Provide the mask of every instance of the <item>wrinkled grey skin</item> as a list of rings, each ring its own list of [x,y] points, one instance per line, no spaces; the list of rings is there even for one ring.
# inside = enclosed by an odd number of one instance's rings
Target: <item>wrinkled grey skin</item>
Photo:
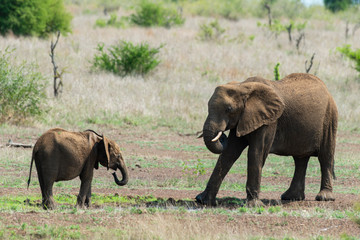
[[[308,74],[292,74],[279,81],[271,81],[258,77],[250,78],[243,82],[233,82],[217,87],[208,104],[208,115],[203,128],[203,138],[208,149],[213,153],[220,154],[217,163],[204,192],[198,195],[195,199],[200,203],[212,206],[216,205],[216,196],[224,178],[234,163],[239,157],[244,149],[248,146],[248,161],[246,191],[249,206],[261,205],[259,198],[262,168],[269,153],[285,156],[293,156],[295,163],[295,172],[289,188],[281,197],[282,200],[303,200],[305,196],[305,178],[308,161],[311,156],[318,157],[321,169],[321,183],[320,192],[316,195],[316,200],[323,201],[334,200],[332,192],[332,180],[334,176],[334,157],[338,115],[335,102],[322,81],[315,76]],[[228,138],[223,132],[219,140],[214,139],[217,133],[230,130]]]
[[[53,197],[52,189],[54,182],[74,179],[75,177],[79,176],[81,181],[80,191],[77,200],[77,207],[90,206],[91,190],[91,185],[94,168],[98,170],[99,163],[106,167],[115,170],[119,169],[122,174],[122,178],[121,182],[113,172],[114,180],[120,186],[125,185],[128,181],[128,172],[119,147],[115,142],[104,136],[100,136],[95,132],[91,130],[87,130],[83,132],[71,132],[58,128],[49,130],[40,137],[34,146],[31,163],[28,184],[29,187],[33,161],[35,160],[36,167],[42,195],[42,204],[45,209],[52,209],[55,207]]]

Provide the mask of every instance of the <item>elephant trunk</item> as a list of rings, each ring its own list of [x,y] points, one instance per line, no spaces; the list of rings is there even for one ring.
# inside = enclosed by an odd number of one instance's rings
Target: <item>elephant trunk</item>
[[[115,171],[113,174],[114,180],[117,185],[122,186],[126,185],[128,181],[128,172],[126,167],[125,164],[120,164],[118,167],[118,168],[121,172],[122,176],[122,180],[120,181],[117,176]]]
[[[212,153],[217,154],[221,154],[226,147],[227,145],[227,137],[223,132],[223,130],[218,130],[220,129],[212,126],[211,125],[210,120],[207,120],[204,125],[203,132],[203,134],[204,142],[206,146]]]

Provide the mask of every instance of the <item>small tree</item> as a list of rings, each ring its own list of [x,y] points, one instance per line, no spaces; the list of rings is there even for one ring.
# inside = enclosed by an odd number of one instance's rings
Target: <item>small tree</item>
[[[360,74],[360,49],[351,50],[351,45],[346,45],[342,47],[338,47],[337,50],[338,51],[344,55],[348,58],[355,62],[355,68]]]
[[[64,10],[65,8],[62,0],[0,0],[0,34],[5,35],[11,31],[16,35],[34,36],[47,37],[50,33],[54,33],[58,31],[65,35],[66,33],[71,32],[70,25],[72,16]]]
[[[44,110],[42,108],[46,98],[45,91],[45,80],[41,73],[37,71],[37,67],[32,64],[29,64],[25,62],[19,65],[15,65],[11,63],[11,54],[13,51],[7,48],[4,52],[0,51],[0,123],[7,122],[17,122],[24,121],[27,117],[40,115]]]
[[[333,12],[336,12],[346,10],[353,2],[353,0],[324,0],[324,4],[326,8]]]

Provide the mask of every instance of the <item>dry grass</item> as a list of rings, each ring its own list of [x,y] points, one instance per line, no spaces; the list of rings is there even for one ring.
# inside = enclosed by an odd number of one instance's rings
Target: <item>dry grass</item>
[[[216,85],[234,80],[241,81],[251,76],[258,75],[273,80],[273,68],[277,62],[281,62],[280,71],[281,77],[294,72],[305,72],[304,62],[316,53],[313,69],[326,84],[337,102],[340,114],[340,128],[344,130],[354,129],[360,117],[360,107],[358,103],[360,83],[357,72],[334,50],[345,42],[344,31],[345,23],[335,19],[330,23],[309,20],[306,30],[306,40],[297,53],[294,42],[291,46],[285,33],[276,38],[256,25],[257,21],[267,22],[266,20],[250,19],[242,19],[237,22],[219,19],[220,25],[226,30],[227,39],[238,39],[231,42],[226,41],[220,44],[213,42],[202,42],[197,39],[200,24],[207,23],[213,19],[187,16],[184,26],[170,29],[160,28],[145,28],[133,27],[126,29],[104,28],[94,28],[95,20],[102,15],[85,15],[77,12],[73,20],[73,34],[61,38],[55,51],[57,63],[61,69],[66,67],[66,72],[63,76],[64,87],[61,99],[54,99],[52,92],[52,68],[49,55],[50,41],[33,38],[0,37],[0,50],[10,46],[16,48],[17,59],[37,62],[41,70],[49,79],[48,93],[50,110],[40,125],[53,126],[85,126],[87,121],[94,118],[107,120],[126,116],[145,117],[156,119],[164,118],[169,120],[177,118],[186,122],[185,126],[194,130],[201,129],[207,110],[207,102]],[[123,78],[106,73],[91,73],[90,68],[97,44],[102,41],[107,45],[113,44],[120,40],[125,40],[137,43],[144,41],[149,42],[153,47],[165,44],[160,53],[161,63],[156,70],[145,78],[136,76]],[[357,48],[360,47],[359,32],[346,42]],[[253,41],[249,40],[250,35],[256,36]]]

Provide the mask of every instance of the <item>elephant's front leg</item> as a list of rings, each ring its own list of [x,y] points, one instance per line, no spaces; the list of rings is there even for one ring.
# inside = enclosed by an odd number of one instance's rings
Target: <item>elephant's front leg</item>
[[[93,169],[89,170],[91,171],[83,171],[80,175],[81,184],[79,194],[77,198],[77,206],[81,208],[85,207],[84,206],[88,207],[90,205],[91,185],[92,180],[93,176]]]
[[[248,156],[247,180],[246,185],[247,201],[248,201],[247,205],[250,207],[258,206],[259,205],[263,205],[259,199],[261,179],[262,169],[264,165],[272,144],[275,134],[276,130],[276,126],[272,125],[264,126],[249,135],[248,138],[249,143]]]
[[[88,207],[91,205],[91,182],[90,185],[87,195],[86,193],[85,206]]]
[[[200,194],[196,196],[196,201],[202,204],[212,206],[216,206],[216,196],[219,190],[221,184],[226,175],[234,163],[238,158],[247,145],[246,141],[240,138],[236,137],[235,132],[230,132],[229,137],[228,143],[228,147],[224,151],[219,157],[215,167],[208,182],[206,189]]]

